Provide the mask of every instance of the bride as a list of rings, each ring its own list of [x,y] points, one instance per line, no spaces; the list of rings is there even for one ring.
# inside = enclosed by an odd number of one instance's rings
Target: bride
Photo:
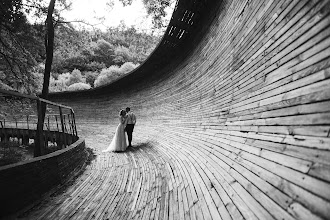
[[[110,144],[107,149],[103,150],[103,152],[116,151],[125,151],[127,147],[127,145],[125,133],[124,129],[125,129],[127,122],[127,117],[126,112],[125,110],[121,110],[119,116],[119,120],[120,122],[116,129],[115,135],[114,136]]]

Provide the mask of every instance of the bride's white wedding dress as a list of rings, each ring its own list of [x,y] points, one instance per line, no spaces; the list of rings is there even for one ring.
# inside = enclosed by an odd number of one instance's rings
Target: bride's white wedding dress
[[[124,129],[125,129],[127,121],[127,118],[125,117],[120,116],[119,119],[120,122],[116,129],[115,135],[114,136],[110,144],[107,149],[103,150],[103,152],[116,151],[125,151],[127,147],[126,136]]]

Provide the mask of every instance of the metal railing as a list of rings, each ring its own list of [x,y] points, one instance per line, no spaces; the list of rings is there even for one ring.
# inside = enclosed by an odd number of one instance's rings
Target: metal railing
[[[43,155],[50,151],[46,150],[50,145],[54,146],[58,149],[61,149],[73,143],[78,139],[78,135],[75,120],[75,115],[73,110],[71,107],[59,104],[37,97],[0,89],[0,112],[10,111],[18,109],[22,111],[18,114],[16,112],[0,115],[0,142],[7,142],[14,138],[20,140],[24,145],[29,144],[30,139],[34,140],[35,149],[34,154],[36,156]],[[21,107],[14,107],[10,106],[5,109],[7,100],[14,100],[13,102],[19,103],[23,100],[29,104],[29,109],[19,109]],[[38,126],[38,123],[40,123],[41,103],[45,104],[47,109],[43,123]]]

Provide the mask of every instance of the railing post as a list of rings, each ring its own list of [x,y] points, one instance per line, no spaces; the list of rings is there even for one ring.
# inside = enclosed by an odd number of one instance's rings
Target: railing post
[[[29,130],[29,115],[27,115],[27,130]]]
[[[35,142],[34,157],[40,156],[44,154],[45,153],[44,150],[43,125],[44,124],[42,118],[42,110],[41,101],[39,100],[37,100],[37,104],[38,118],[37,129],[36,133]]]
[[[73,125],[73,129],[75,133],[75,141],[78,136],[76,125],[75,119],[75,115],[73,109],[71,109],[72,119]]]
[[[47,116],[48,122],[48,130],[50,130],[50,124],[49,115]]]
[[[62,134],[65,147],[67,146],[66,136],[65,131],[64,124],[64,120],[63,116],[62,109],[63,108],[59,107],[60,117],[62,129],[62,133],[64,134]]]
[[[5,142],[6,131],[5,130],[5,123],[1,121],[0,122],[2,131],[1,142]]]
[[[55,115],[55,119],[57,128],[58,133],[59,132],[59,128],[58,124],[57,115]]]
[[[69,134],[73,135],[72,134],[72,128],[71,117],[70,116],[72,115],[69,114],[67,115],[69,127]]]
[[[47,148],[49,147],[48,143],[50,136],[50,128],[49,119],[49,115],[47,115],[47,124],[45,123],[47,130],[44,131],[45,143],[45,147]]]
[[[5,118],[3,123],[4,135],[4,142],[8,142],[8,137],[6,129],[6,122]]]

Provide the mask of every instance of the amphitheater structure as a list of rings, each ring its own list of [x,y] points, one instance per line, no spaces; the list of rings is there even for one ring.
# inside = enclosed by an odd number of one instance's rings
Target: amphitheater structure
[[[168,28],[161,42],[152,54],[139,68],[112,84],[87,91],[56,93],[50,95],[50,100],[71,106],[75,110],[77,127],[86,138],[86,145],[95,149],[96,156],[83,175],[77,178],[74,184],[38,210],[31,211],[28,216],[36,219],[51,218],[58,215],[60,219],[238,219],[297,219],[301,220],[330,219],[330,6],[330,2],[326,0],[265,0],[261,1],[239,0],[178,0]],[[97,144],[102,134],[109,142],[117,123],[119,110],[129,105],[137,117],[132,147],[123,153],[100,153],[106,143]]]

